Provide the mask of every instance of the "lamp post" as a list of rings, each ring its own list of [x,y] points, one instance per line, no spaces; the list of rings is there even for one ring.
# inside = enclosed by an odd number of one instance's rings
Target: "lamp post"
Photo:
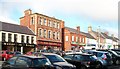
[[[98,34],[98,48],[100,48],[100,27],[99,25]]]

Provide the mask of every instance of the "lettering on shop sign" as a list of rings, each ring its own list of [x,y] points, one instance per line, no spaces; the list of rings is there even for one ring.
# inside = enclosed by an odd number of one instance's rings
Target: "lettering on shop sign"
[[[34,47],[34,45],[30,45],[26,44],[26,46],[33,47]]]
[[[15,43],[2,43],[5,45],[15,45]]]

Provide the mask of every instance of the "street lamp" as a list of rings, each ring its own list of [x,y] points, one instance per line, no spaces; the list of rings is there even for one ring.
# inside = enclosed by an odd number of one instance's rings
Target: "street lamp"
[[[100,48],[100,27],[99,25],[98,34],[98,48]]]

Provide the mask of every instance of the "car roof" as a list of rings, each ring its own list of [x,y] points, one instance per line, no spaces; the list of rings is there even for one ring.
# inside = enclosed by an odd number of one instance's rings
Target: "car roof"
[[[66,55],[91,55],[93,54],[83,53],[71,53],[69,54]]]
[[[109,52],[101,51],[92,50],[88,52],[96,52],[103,53],[107,53]]]
[[[18,57],[22,56],[20,57],[25,57],[33,59],[38,58],[46,58],[46,57],[42,55],[38,56],[28,55],[21,55]]]
[[[58,54],[50,53],[42,53],[40,54],[47,55],[56,55]]]

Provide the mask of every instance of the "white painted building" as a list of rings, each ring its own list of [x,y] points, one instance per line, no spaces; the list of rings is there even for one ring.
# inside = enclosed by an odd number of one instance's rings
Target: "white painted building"
[[[96,49],[97,48],[97,44],[98,44],[96,39],[88,33],[81,32],[85,35],[86,35],[86,39],[85,43],[86,41],[85,45],[86,44],[84,48],[87,49]]]
[[[23,53],[31,51],[34,51],[36,44],[36,37],[34,33],[33,34],[32,29],[31,31],[28,27],[17,25],[4,22],[1,22],[0,20],[0,26],[2,26],[2,28],[0,30],[0,35],[1,39],[0,37],[1,47],[0,45],[1,50],[5,50],[16,51],[21,51],[19,52]]]

